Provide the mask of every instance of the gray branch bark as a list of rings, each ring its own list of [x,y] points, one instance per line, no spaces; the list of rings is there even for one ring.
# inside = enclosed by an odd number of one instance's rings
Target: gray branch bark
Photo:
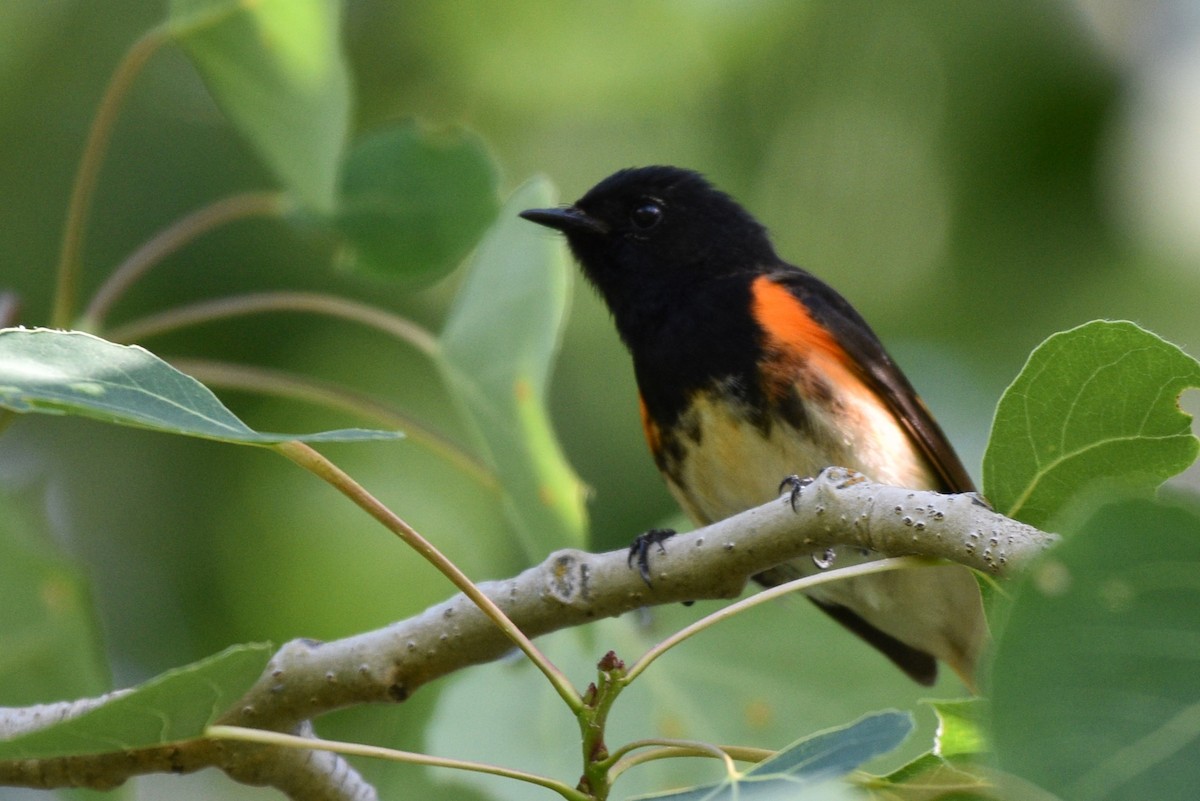
[[[1058,538],[995,513],[973,494],[947,495],[878,485],[851,470],[831,467],[803,488],[793,507],[788,495],[720,522],[670,539],[665,553],[652,553],[653,586],[647,586],[622,551],[597,554],[565,549],[512,578],[479,585],[526,634],[533,637],[648,606],[738,596],[752,575],[820,548],[840,545],[872,550],[886,557],[912,554],[946,559],[1003,578],[1051,546]],[[331,642],[296,640],[281,646],[256,684],[218,722],[224,724],[306,734],[314,717],[355,704],[404,701],[426,683],[460,669],[495,660],[512,650],[512,643],[464,596],[458,595],[416,616],[380,629]],[[132,775],[163,771],[186,772],[216,766],[243,783],[274,786],[295,799],[371,801],[376,794],[339,756],[256,745],[200,739],[141,751],[55,759],[0,762],[0,784],[45,788],[65,786],[115,787]],[[105,698],[27,709],[0,709],[0,739],[46,726],[96,707]]]

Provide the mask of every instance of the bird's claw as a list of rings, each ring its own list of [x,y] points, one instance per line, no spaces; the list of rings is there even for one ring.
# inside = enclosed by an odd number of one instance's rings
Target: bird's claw
[[[648,587],[652,586],[649,565],[649,555],[651,548],[657,545],[661,553],[666,554],[664,542],[677,533],[672,529],[651,529],[638,536],[631,544],[628,552],[627,563],[630,568],[634,567],[635,562],[640,575]]]
[[[793,474],[784,478],[779,485],[778,492],[782,494],[786,487],[789,491],[789,503],[794,513],[797,512],[797,503],[801,496],[803,489],[813,483],[814,479],[811,477],[803,477]]]

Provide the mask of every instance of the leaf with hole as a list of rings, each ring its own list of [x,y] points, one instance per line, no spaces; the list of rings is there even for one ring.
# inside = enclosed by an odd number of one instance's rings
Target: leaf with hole
[[[1073,499],[1108,482],[1119,483],[1123,493],[1150,493],[1168,478],[1187,468],[1196,458],[1200,445],[1191,430],[1192,418],[1178,407],[1179,395],[1187,388],[1200,386],[1200,364],[1177,347],[1129,322],[1092,322],[1048,338],[1033,353],[998,405],[983,465],[985,495],[999,512],[1043,528]]]

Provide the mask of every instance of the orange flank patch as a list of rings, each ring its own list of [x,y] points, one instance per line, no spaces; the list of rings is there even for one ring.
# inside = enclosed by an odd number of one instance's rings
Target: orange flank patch
[[[651,418],[646,407],[644,400],[639,393],[638,403],[645,437],[653,456],[657,461],[661,448],[661,434],[657,425]]]

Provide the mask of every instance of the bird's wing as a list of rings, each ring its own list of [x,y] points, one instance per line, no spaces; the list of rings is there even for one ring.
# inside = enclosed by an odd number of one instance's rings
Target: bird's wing
[[[770,280],[783,286],[805,306],[811,316],[822,326],[835,333],[837,343],[846,351],[848,364],[859,373],[860,377],[886,404],[941,480],[943,492],[970,492],[975,490],[973,481],[942,430],[905,376],[895,364],[869,326],[848,302],[833,289],[812,275],[798,268],[791,268],[768,274]]]

